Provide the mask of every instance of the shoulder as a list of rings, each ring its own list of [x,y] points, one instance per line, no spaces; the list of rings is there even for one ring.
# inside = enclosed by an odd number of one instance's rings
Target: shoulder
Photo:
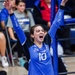
[[[2,13],[7,14],[8,14],[8,12],[6,8],[4,8],[1,10],[1,14],[4,14]]]
[[[0,11],[3,12],[7,12],[7,10],[8,9],[4,8]]]
[[[6,8],[4,8],[1,10],[0,17],[1,22],[2,21],[7,20],[7,19],[9,15],[9,14]]]
[[[31,13],[28,9],[27,12],[28,14],[32,14]]]
[[[27,15],[30,16],[33,14],[28,10],[27,11]]]
[[[17,18],[19,18],[25,16],[25,13],[20,13],[16,10],[15,9],[14,13]]]

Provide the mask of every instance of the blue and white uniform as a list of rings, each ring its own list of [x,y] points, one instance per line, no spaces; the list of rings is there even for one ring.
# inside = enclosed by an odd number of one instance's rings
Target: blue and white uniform
[[[23,39],[24,38],[25,39],[25,44],[28,48],[29,49],[29,53],[30,53],[30,59],[31,59],[29,63],[29,72],[28,75],[54,75],[54,72],[53,72],[53,66],[52,66],[51,56],[49,51],[49,46],[46,43],[43,43],[41,48],[40,48],[31,41],[29,40],[27,40],[26,35],[25,38],[21,36],[21,39]],[[17,20],[14,14],[11,14],[11,17],[10,18],[11,18],[13,25],[13,26],[15,28],[15,31],[18,29],[21,28],[18,22],[17,22]],[[18,32],[19,33],[19,32]],[[20,35],[20,34],[19,34]]]
[[[31,59],[29,63],[30,64],[29,69],[29,74],[27,75],[54,75],[53,69],[52,65],[51,58],[48,45],[45,44],[45,42],[42,46],[42,48],[38,48],[34,43],[32,46],[31,45],[29,49],[30,55],[30,59]]]

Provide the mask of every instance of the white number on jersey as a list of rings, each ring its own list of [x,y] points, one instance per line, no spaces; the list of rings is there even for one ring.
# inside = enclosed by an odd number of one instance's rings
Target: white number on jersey
[[[39,53],[39,60],[41,61],[42,60],[46,60],[47,58],[47,57],[46,53]]]

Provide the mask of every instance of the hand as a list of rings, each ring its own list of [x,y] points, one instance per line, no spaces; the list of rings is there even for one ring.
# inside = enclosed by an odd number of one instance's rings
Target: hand
[[[9,11],[7,12],[12,13],[13,12],[12,7],[12,6],[9,0],[5,0],[4,3],[4,7]]]
[[[61,5],[64,6],[65,6],[65,5],[68,0],[62,0]]]
[[[7,10],[11,10],[12,6],[10,2],[11,1],[5,0],[3,6],[4,4],[4,6]]]

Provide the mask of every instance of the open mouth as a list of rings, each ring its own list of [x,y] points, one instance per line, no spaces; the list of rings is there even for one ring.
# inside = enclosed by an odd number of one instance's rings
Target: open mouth
[[[43,36],[39,36],[39,38],[43,38]]]

